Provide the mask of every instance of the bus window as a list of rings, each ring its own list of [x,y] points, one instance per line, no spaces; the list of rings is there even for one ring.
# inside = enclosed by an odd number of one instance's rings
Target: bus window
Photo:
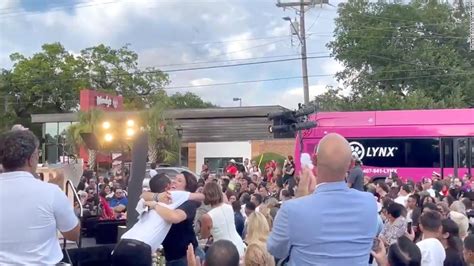
[[[469,163],[468,144],[468,138],[459,138],[458,141],[458,157],[459,163],[458,167],[461,168],[468,168]]]
[[[442,145],[443,149],[442,152],[443,168],[453,168],[454,166],[453,155],[453,139],[449,139],[445,138],[447,139],[442,139]]]

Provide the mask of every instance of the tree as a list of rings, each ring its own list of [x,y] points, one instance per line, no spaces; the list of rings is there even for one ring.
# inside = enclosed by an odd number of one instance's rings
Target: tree
[[[0,129],[5,129],[18,122],[41,133],[41,128],[31,125],[30,114],[35,113],[59,113],[77,111],[79,104],[79,90],[86,88],[91,88],[106,92],[116,93],[124,96],[126,109],[132,110],[148,108],[157,103],[166,103],[177,108],[192,106],[197,108],[209,106],[193,94],[186,94],[173,97],[174,105],[164,90],[169,83],[168,76],[157,68],[151,67],[143,69],[138,67],[138,54],[130,49],[129,44],[117,49],[102,45],[83,49],[78,56],[70,52],[59,43],[43,44],[40,51],[29,57],[15,52],[10,58],[14,66],[10,69],[1,69],[0,74],[0,107],[5,115],[0,120]]]
[[[80,133],[92,133],[96,135],[98,134],[98,130],[97,126],[100,122],[103,116],[103,112],[97,109],[92,109],[87,112],[79,112],[79,122],[70,126],[67,130],[66,138],[68,143],[72,146],[75,153],[79,153],[79,147],[85,145]],[[88,149],[88,165],[91,170],[95,169],[97,151],[92,149]]]
[[[157,104],[144,113],[144,117],[143,121],[148,121],[148,134],[149,138],[148,145],[149,145],[148,152],[148,160],[151,162],[155,162],[171,164],[177,162],[178,160],[179,138],[171,120],[167,119],[164,114],[167,105]]]
[[[130,49],[128,44],[118,49],[114,49],[108,46],[102,44],[97,46],[88,48],[82,50],[80,58],[83,71],[82,76],[88,80],[89,87],[108,92],[114,92],[123,96],[128,109],[141,109],[145,106],[152,106],[157,95],[163,95],[162,91],[165,86],[169,84],[168,75],[154,67],[148,67],[142,70],[138,66],[138,54]]]
[[[462,7],[454,7],[438,1],[414,1],[406,5],[369,2],[364,0],[354,0],[341,5],[338,11],[339,16],[336,20],[335,39],[328,45],[336,59],[344,65],[345,69],[337,74],[337,78],[353,91],[347,96],[340,96],[333,90],[317,98],[322,101],[335,100],[334,109],[348,108],[375,109],[432,108],[444,107],[448,108],[474,106],[474,79],[471,70],[474,56],[469,51],[469,17]]]
[[[199,108],[206,108],[217,107],[210,102],[206,102],[202,100],[199,96],[195,94],[190,92],[187,92],[183,94],[179,93],[176,93],[170,96],[170,103],[172,107],[173,108],[178,109]]]

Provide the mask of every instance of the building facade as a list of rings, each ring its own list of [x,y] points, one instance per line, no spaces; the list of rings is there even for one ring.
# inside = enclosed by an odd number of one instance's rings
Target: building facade
[[[271,123],[266,119],[269,113],[285,111],[286,109],[280,106],[257,106],[255,107],[242,107],[220,108],[192,109],[168,110],[165,115],[168,119],[172,119],[175,126],[182,128],[182,151],[182,164],[195,172],[199,173],[202,165],[206,162],[210,165],[211,169],[217,172],[221,171],[227,162],[231,159],[238,161],[260,157],[264,154],[270,153],[285,156],[294,154],[295,137],[276,138],[268,132],[268,127]],[[46,140],[43,149],[45,153],[44,160],[53,163],[59,162],[64,154],[66,145],[64,135],[68,126],[78,121],[78,113],[69,113],[65,114],[38,114],[32,115],[32,122],[43,124],[43,136]],[[81,95],[81,105],[87,105],[86,110],[100,106],[113,109],[105,109],[104,116],[126,117],[131,116],[136,116],[137,112],[119,112],[123,104],[123,99],[115,99],[116,103],[114,105],[114,96],[101,94],[95,95],[88,90],[88,97]],[[81,157],[84,158],[84,154],[80,153]],[[96,97],[101,97],[100,101]]]

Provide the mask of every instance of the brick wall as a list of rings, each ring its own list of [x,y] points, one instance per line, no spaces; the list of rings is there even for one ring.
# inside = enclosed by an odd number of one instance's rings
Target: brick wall
[[[201,169],[196,169],[196,143],[189,143],[187,144],[188,148],[188,166],[187,166],[190,170],[195,172],[199,174]]]
[[[274,139],[270,140],[256,140],[252,141],[252,158],[259,155],[263,153],[271,152],[274,153],[279,154],[286,157],[288,155],[294,155],[295,147],[295,139]]]

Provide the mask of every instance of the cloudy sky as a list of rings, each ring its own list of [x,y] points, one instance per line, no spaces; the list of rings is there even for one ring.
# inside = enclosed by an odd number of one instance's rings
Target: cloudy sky
[[[13,51],[29,55],[39,50],[43,43],[60,42],[73,53],[78,53],[81,49],[102,43],[117,48],[128,43],[138,53],[141,67],[157,66],[164,70],[236,64],[297,58],[299,53],[298,39],[294,37],[291,41],[289,23],[281,18],[286,16],[295,17],[294,10],[283,10],[274,6],[277,0],[5,0],[0,0],[0,68],[11,68],[11,63],[8,57]],[[282,62],[170,73],[171,85],[167,92],[191,91],[220,106],[235,106],[239,104],[231,100],[236,97],[242,98],[244,106],[257,105],[282,105],[293,109],[303,100],[302,79],[297,77],[301,76],[301,61],[295,60]],[[329,56],[329,52],[325,45],[332,37],[336,7],[318,6],[307,11],[306,21],[308,57],[316,57],[308,60],[310,80],[310,97],[323,92],[326,86],[336,84],[333,74],[343,68]],[[337,6],[338,2],[330,2]]]

